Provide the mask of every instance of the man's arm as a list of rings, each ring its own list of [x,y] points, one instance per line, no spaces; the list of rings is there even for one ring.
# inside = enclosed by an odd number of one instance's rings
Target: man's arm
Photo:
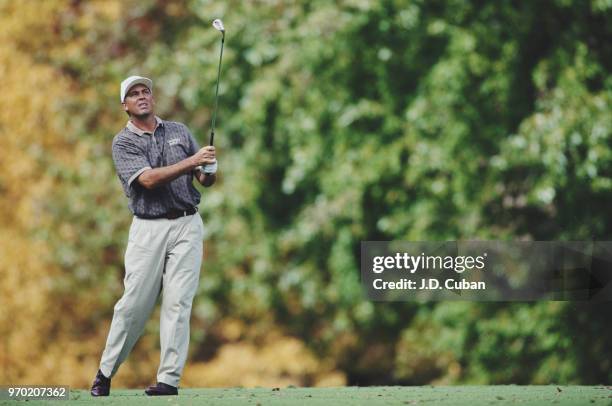
[[[205,187],[210,187],[215,183],[216,179],[216,173],[207,174],[202,172],[199,170],[195,170],[194,175],[200,184],[201,184]],[[208,152],[208,157],[213,159],[213,162],[210,163],[214,164],[216,161],[216,150],[214,146],[204,146],[200,151],[204,150]],[[215,170],[216,172],[216,167]]]
[[[144,187],[148,189],[153,189],[162,185],[168,183],[182,175],[191,171],[195,167],[190,157],[169,166],[145,170],[136,180]]]
[[[144,188],[153,189],[170,182],[175,179],[194,170],[198,166],[210,164],[215,162],[214,152],[210,152],[208,147],[204,147],[194,154],[194,155],[172,165],[146,170],[136,179]]]
[[[213,185],[215,183],[216,179],[216,174],[207,174],[203,173],[198,170],[194,170],[194,174],[199,183],[203,185],[205,187],[209,187]]]
[[[203,173],[199,169],[193,171],[193,176],[197,179],[199,183],[205,187],[209,187],[213,185],[216,180],[216,174],[209,174],[207,175]],[[190,144],[191,150],[194,151],[198,150],[198,144],[196,140],[191,133],[187,127],[183,125],[183,128],[189,140]],[[200,149],[200,151],[207,150],[209,154],[209,157],[213,157],[213,161],[216,161],[216,152],[214,146],[210,145],[211,146],[206,146]]]

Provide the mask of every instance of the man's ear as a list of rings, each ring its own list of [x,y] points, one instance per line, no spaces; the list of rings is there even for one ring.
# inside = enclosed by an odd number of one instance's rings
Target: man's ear
[[[125,102],[123,102],[121,103],[124,109],[124,111],[128,111],[128,108]]]

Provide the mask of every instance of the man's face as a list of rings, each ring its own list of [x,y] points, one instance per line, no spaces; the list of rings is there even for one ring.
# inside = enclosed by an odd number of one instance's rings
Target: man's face
[[[124,110],[137,117],[146,116],[153,113],[154,100],[150,89],[141,84],[137,84],[129,89],[123,102]]]

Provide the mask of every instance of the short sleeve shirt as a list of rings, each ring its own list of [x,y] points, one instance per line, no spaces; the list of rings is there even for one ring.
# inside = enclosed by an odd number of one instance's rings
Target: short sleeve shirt
[[[197,206],[200,202],[200,194],[193,184],[194,173],[184,174],[170,182],[153,189],[146,189],[137,180],[138,176],[148,169],[157,168],[172,165],[196,153],[199,149],[198,143],[185,125],[181,123],[162,120],[156,116],[157,126],[152,133],[136,127],[131,121],[114,137],[112,145],[112,154],[115,167],[125,193],[129,200],[128,207],[135,216],[148,217],[162,215],[172,210],[186,210]]]

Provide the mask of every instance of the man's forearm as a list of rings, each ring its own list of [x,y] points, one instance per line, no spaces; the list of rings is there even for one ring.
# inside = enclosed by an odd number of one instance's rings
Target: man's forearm
[[[216,179],[216,175],[215,173],[209,174],[205,174],[199,171],[199,170],[195,170],[195,175],[199,183],[203,185],[205,187],[209,187],[213,185],[215,183]]]
[[[191,172],[196,166],[191,158],[187,158],[172,165],[146,170],[136,180],[144,187],[148,189],[153,189],[170,182],[180,176]]]

